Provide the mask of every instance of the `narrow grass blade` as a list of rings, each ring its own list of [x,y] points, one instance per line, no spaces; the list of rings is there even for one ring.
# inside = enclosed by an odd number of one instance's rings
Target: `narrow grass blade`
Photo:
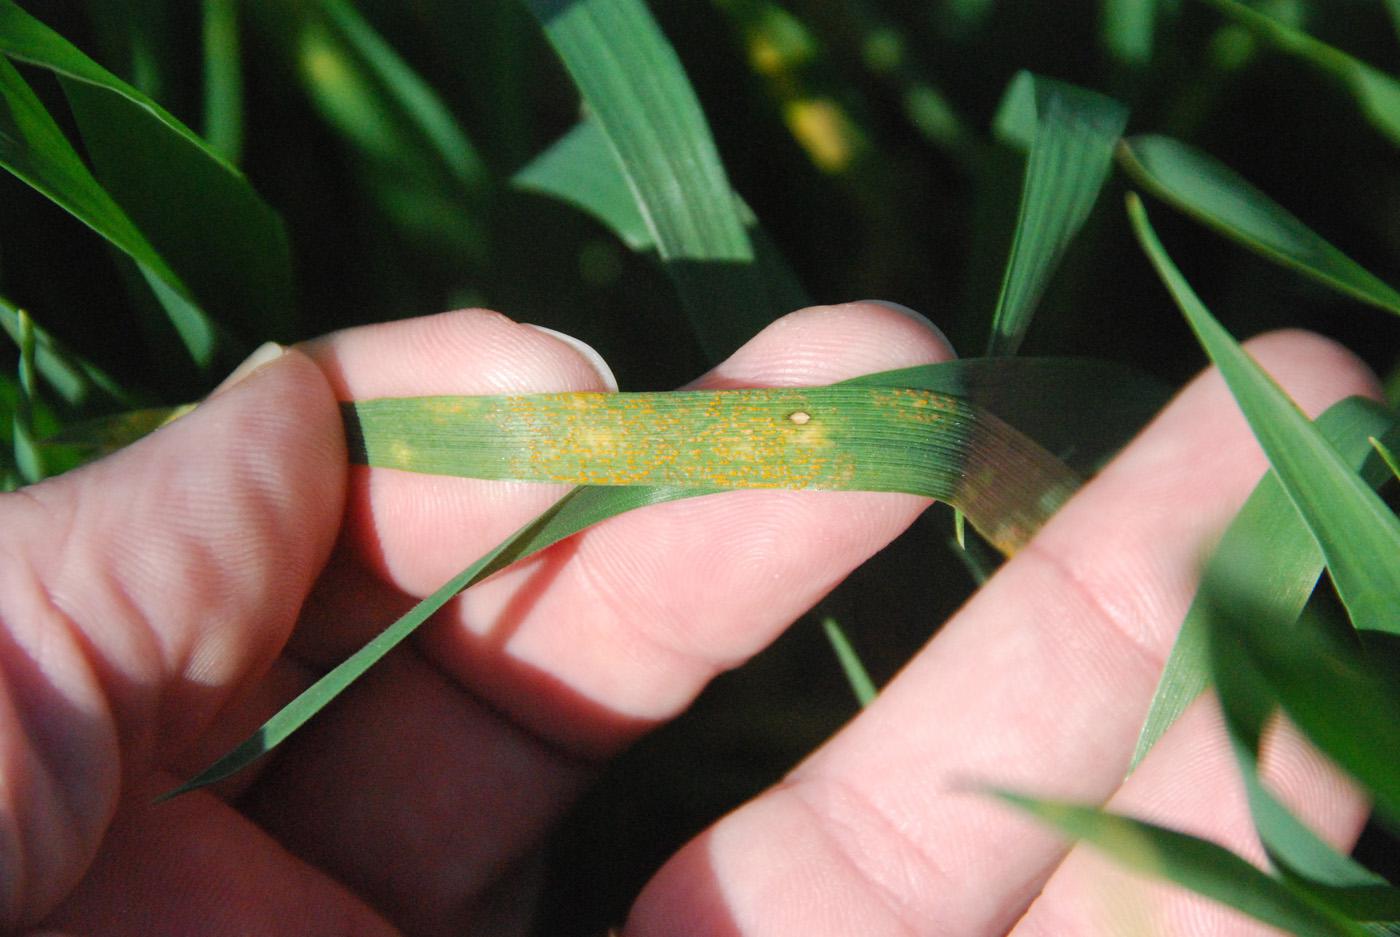
[[[1138,184],[1180,210],[1265,257],[1297,271],[1361,301],[1400,314],[1400,293],[1360,266],[1255,187],[1218,161],[1183,143],[1164,136],[1148,135],[1126,138],[1118,150],[1120,164]]]
[[[1133,819],[1074,804],[1037,799],[1004,791],[993,791],[996,796],[1067,835],[1087,843],[1133,871],[1174,883],[1282,930],[1318,937],[1365,937],[1366,929],[1298,892],[1215,843]]]
[[[1024,72],[1015,79],[1023,88],[1009,93],[1024,102],[1024,85],[1032,83],[1036,119],[1013,242],[993,320],[987,355],[1014,355],[1026,333],[1035,307],[1056,265],[1088,216],[1111,169],[1113,150],[1126,125],[1128,111],[1121,104],[1101,95]]]
[[[1382,878],[1319,838],[1272,795],[1260,780],[1258,754],[1265,727],[1276,709],[1273,695],[1229,630],[1234,624],[1228,622],[1212,632],[1212,671],[1219,675],[1220,699],[1258,835],[1277,873],[1324,904],[1357,921],[1400,920],[1400,893]]]
[[[848,637],[837,621],[831,617],[825,617],[822,622],[823,629],[837,656],[838,661],[860,706],[867,706],[877,697],[878,691]]]
[[[58,396],[71,407],[81,408],[88,404],[96,394],[100,394],[127,408],[139,407],[142,402],[140,396],[129,392],[99,368],[68,350],[56,339],[30,319],[35,341],[35,365],[38,373]],[[0,296],[0,327],[18,344],[20,340],[20,315],[17,307]]]
[[[167,284],[172,293],[188,295],[186,287],[117,203],[95,179],[27,83],[7,60],[0,59],[0,165],[73,215],[134,260],[146,276]],[[214,356],[215,325],[196,307],[189,305],[172,311],[171,321],[196,363],[208,364]],[[4,25],[4,0],[0,0],[0,30]]]
[[[1236,0],[1205,0],[1208,4],[1242,25],[1277,49],[1304,62],[1343,85],[1375,128],[1396,144],[1400,144],[1400,82],[1391,76],[1343,52]]]
[[[204,135],[210,147],[231,164],[237,164],[241,158],[243,139],[243,104],[239,25],[237,0],[203,0],[204,93]]]
[[[702,489],[638,488],[576,488],[485,556],[458,574],[284,707],[245,741],[196,777],[159,798],[165,800],[226,778],[277,746],[464,589],[508,565],[544,549],[604,519],[639,507],[708,493]]]
[[[653,236],[603,131],[596,121],[584,118],[564,136],[515,174],[511,182],[518,188],[553,197],[571,204],[593,217],[616,235],[633,251],[642,252],[655,248]]]
[[[1372,437],[1368,440],[1383,460],[1391,472],[1393,477],[1400,480],[1400,463],[1388,445],[1380,440]]]
[[[568,70],[618,158],[655,243],[708,356],[717,361],[784,310],[767,308],[764,286],[753,265],[754,252],[700,106],[675,53],[640,0],[525,0]]]
[[[1277,872],[1322,902],[1355,919],[1372,921],[1400,917],[1396,892],[1380,877],[1320,839],[1273,796],[1259,779],[1258,753],[1265,728],[1276,709],[1276,698],[1241,643],[1247,631],[1281,636],[1313,624],[1298,622],[1299,611],[1322,564],[1320,552],[1272,472],[1261,483],[1212,556],[1186,625],[1195,629],[1205,669],[1215,681],[1257,832]],[[1371,485],[1383,482],[1386,474],[1379,460],[1359,443],[1368,432],[1384,432],[1390,440],[1398,436],[1396,415],[1373,401],[1353,398],[1335,404],[1318,421],[1318,427],[1354,462]],[[1298,573],[1291,583],[1274,568],[1278,562]],[[1292,596],[1291,602],[1270,590],[1270,585]],[[1181,661],[1180,642],[1171,660]],[[1305,551],[1313,555],[1307,564],[1300,562]]]
[[[22,480],[26,483],[33,483],[42,479],[45,474],[42,456],[35,442],[36,437],[33,413],[37,387],[35,368],[35,336],[32,324],[27,314],[21,309],[19,313],[18,345],[20,351],[17,382],[18,394],[14,411],[12,432],[14,463]]]
[[[1185,618],[1158,685],[1134,753],[1131,771],[1209,682],[1209,638],[1215,606],[1212,595],[1226,575],[1233,577],[1231,586],[1271,628],[1284,629],[1296,622],[1323,569],[1323,555],[1274,472],[1266,473],[1226,531],[1203,572],[1202,583]],[[1373,402],[1351,397],[1333,406],[1316,421],[1318,431],[1372,487],[1385,481],[1384,468],[1372,454],[1367,441],[1378,435],[1400,439],[1394,414]]]
[[[328,21],[357,55],[359,62],[376,78],[396,107],[416,129],[454,179],[474,198],[482,197],[489,182],[489,174],[479,154],[439,96],[430,87],[346,0],[320,0],[320,5]]]
[[[1100,17],[1100,34],[1102,43],[1114,60],[1129,67],[1141,67],[1147,65],[1152,57],[1159,0],[1103,0]]]
[[[674,52],[643,5],[635,0],[527,0],[625,167],[643,205],[662,256],[746,262],[753,255],[733,205],[729,187],[698,102]]]
[[[1400,633],[1400,618],[1394,611],[1400,607],[1400,522],[1379,497],[1348,466],[1281,390],[1244,352],[1211,315],[1164,252],[1139,200],[1130,196],[1129,211],[1140,242],[1230,388],[1288,494],[1319,543],[1337,589],[1358,630]]]

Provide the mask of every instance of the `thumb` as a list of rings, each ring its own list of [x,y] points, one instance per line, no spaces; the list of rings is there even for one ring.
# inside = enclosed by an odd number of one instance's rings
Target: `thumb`
[[[343,504],[346,462],[337,405],[319,369],[299,352],[266,345],[196,410],[110,458],[50,481],[0,497],[0,870],[0,933],[36,917],[74,884],[91,857],[116,805],[123,781],[144,776],[197,737],[236,688],[265,671],[282,646],[334,540]]]

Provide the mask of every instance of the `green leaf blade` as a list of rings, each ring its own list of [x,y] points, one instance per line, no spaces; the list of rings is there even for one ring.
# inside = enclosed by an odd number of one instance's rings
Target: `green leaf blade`
[[[320,6],[326,17],[368,71],[376,78],[396,107],[417,130],[451,176],[471,199],[476,200],[484,196],[489,176],[483,160],[440,97],[408,64],[352,5],[344,0],[321,0]]]
[[[1355,102],[1374,127],[1392,142],[1400,145],[1400,81],[1337,48],[1320,41],[1304,32],[1235,0],[1207,0],[1208,3],[1281,51],[1295,57],[1335,80],[1349,90]]]
[[[638,199],[663,257],[679,256],[722,261],[748,261],[753,252],[732,204],[729,187],[698,102],[673,51],[642,6],[631,0],[527,0],[618,154],[638,192]]]
[[[1290,497],[1318,541],[1337,588],[1358,630],[1400,633],[1400,617],[1394,613],[1400,606],[1400,523],[1376,494],[1363,482],[1280,389],[1245,353],[1206,309],[1166,254],[1149,225],[1140,201],[1130,197],[1130,212],[1139,240],[1231,390]]]
[[[655,248],[653,236],[602,129],[595,120],[584,119],[546,150],[515,174],[511,182],[517,187],[568,202],[593,217],[616,235],[633,251],[641,252]]]
[[[282,743],[460,592],[499,570],[559,542],[600,521],[640,507],[709,493],[702,489],[637,487],[629,488],[577,488],[416,605],[359,650],[315,682],[259,728],[252,736],[186,783],[160,796],[160,802],[227,778]]]
[[[470,477],[594,485],[654,485],[735,488],[900,491],[943,500],[963,510],[981,533],[1006,554],[1017,550],[1079,485],[1073,472],[1022,433],[962,398],[914,389],[836,385],[826,387],[644,393],[571,393],[500,397],[385,398],[342,405],[352,460],[375,466]]]
[[[1363,268],[1229,168],[1205,154],[1169,137],[1146,135],[1127,138],[1119,149],[1120,162],[1128,173],[1146,189],[1192,217],[1263,256],[1366,303],[1400,315],[1400,293]]]
[[[1135,872],[1175,883],[1275,927],[1297,934],[1361,937],[1366,930],[1293,889],[1215,843],[1133,819],[1074,804],[1033,798],[1005,791],[993,791],[997,797],[1071,837],[1086,842]]]
[[[1026,108],[1025,81],[1033,81],[1035,121],[1014,238],[994,315],[987,355],[1013,355],[1027,332],[1034,309],[1056,265],[1087,218],[1111,169],[1113,150],[1127,123],[1128,110],[1116,101],[1093,92],[1035,76],[1019,77],[1008,95]],[[1024,113],[1014,125],[1024,124]],[[1023,136],[1024,127],[1012,134]]]
[[[1215,590],[1216,612],[1211,637],[1212,669],[1233,728],[1247,748],[1257,749],[1261,728],[1276,705],[1281,707],[1319,749],[1367,788],[1379,811],[1393,822],[1400,818],[1400,768],[1393,753],[1400,750],[1400,697],[1392,678],[1379,672],[1351,635],[1336,634],[1313,616],[1305,615],[1295,626],[1283,629],[1262,627],[1268,622],[1255,616],[1251,607],[1240,601],[1227,580]]]
[[[846,633],[835,619],[828,616],[822,620],[823,630],[837,657],[858,704],[862,707],[869,705],[878,696],[878,690]]]
[[[788,287],[790,275],[771,250],[756,251],[747,233],[744,212],[730,186],[699,103],[675,53],[641,0],[525,0],[580,90],[592,121],[596,120],[619,163],[653,243],[680,296],[707,357],[717,362],[788,308],[774,308],[800,291]],[[776,290],[770,280],[782,282]]]
[[[203,0],[204,95],[204,132],[211,148],[231,164],[236,164],[241,158],[243,142],[243,102],[238,9],[236,0]]]

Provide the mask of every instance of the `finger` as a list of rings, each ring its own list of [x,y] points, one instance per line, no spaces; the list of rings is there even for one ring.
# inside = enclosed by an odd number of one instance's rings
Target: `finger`
[[[1106,809],[1213,841],[1264,867],[1265,853],[1252,824],[1242,780],[1214,697],[1205,697],[1193,705],[1164,737],[1106,805]],[[1129,873],[1088,847],[1076,846],[1055,872],[1032,907],[1013,932],[1016,937],[1094,935],[1106,933],[1176,933],[1215,937],[1264,937],[1277,931],[1231,909],[1180,889]],[[1327,842],[1348,853],[1366,820],[1367,804],[1345,777],[1286,723],[1265,737],[1260,777],[1272,791]]]
[[[43,929],[72,934],[100,934],[104,937],[147,937],[154,934],[200,935],[204,937],[318,937],[391,937],[398,932],[343,886],[294,857],[230,806],[208,792],[197,792],[163,804],[152,804],[153,797],[179,783],[179,776],[160,773],[139,784],[124,801],[85,879],[42,922]]]
[[[255,814],[297,850],[364,890],[396,921],[423,932],[461,932],[485,886],[525,857],[586,776],[592,759],[685,705],[715,670],[758,649],[851,567],[889,540],[927,503],[908,497],[810,492],[738,492],[617,517],[551,552],[522,572],[509,572],[473,591],[418,644],[418,654],[402,655],[318,722],[257,789]],[[706,378],[706,382],[826,382],[859,372],[926,361],[947,353],[931,329],[883,306],[821,307],[784,318]],[[393,473],[384,473],[375,510],[408,525],[439,521],[409,495],[391,509]],[[458,565],[490,546],[460,517],[450,526]]]
[[[0,775],[6,779],[0,866],[7,870],[0,895],[0,930],[34,919],[70,888],[94,851],[124,780],[139,779],[197,738],[233,692],[266,669],[285,639],[302,599],[333,540],[342,505],[343,443],[335,405],[319,371],[303,356],[291,352],[267,364],[181,419],[107,460],[0,499],[0,621],[0,738]]]
[[[1064,507],[1032,543],[993,578],[861,717],[794,772],[788,782],[731,816],[677,856],[642,895],[632,920],[632,934],[657,933],[689,914],[710,924],[698,933],[770,934],[799,916],[816,934],[841,932],[829,921],[864,919],[864,933],[928,931],[973,935],[1002,933],[1014,923],[1055,865],[1063,848],[1055,836],[967,786],[970,780],[1074,801],[1101,802],[1118,786],[1176,626],[1189,604],[1201,555],[1256,482],[1265,462],[1217,374],[1211,373],[1191,385],[1126,451]],[[1310,413],[1348,393],[1375,392],[1374,381],[1354,358],[1328,341],[1287,332],[1251,343],[1250,349]]]

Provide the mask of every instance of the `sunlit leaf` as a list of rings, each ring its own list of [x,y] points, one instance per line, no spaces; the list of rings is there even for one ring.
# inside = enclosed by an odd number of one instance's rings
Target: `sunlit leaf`
[[[578,87],[589,110],[616,153],[653,240],[710,359],[719,360],[786,309],[771,309],[762,279],[753,263],[755,253],[699,104],[675,53],[640,0],[526,0]]]
[[[460,592],[494,572],[531,555],[602,520],[639,507],[707,493],[700,489],[636,488],[577,488],[433,593],[365,645],[310,686],[256,731],[252,736],[193,779],[162,796],[162,800],[211,784],[228,777],[281,743]]]
[[[655,246],[652,234],[603,131],[596,121],[585,119],[576,124],[569,132],[518,172],[511,180],[515,186],[569,202],[592,216],[615,234],[633,251],[647,251]]]
[[[1129,212],[1140,241],[1192,327],[1229,386],[1289,496],[1318,541],[1339,594],[1358,630],[1400,633],[1400,617],[1394,613],[1400,606],[1400,521],[1324,439],[1302,413],[1214,319],[1168,257],[1151,228],[1140,201],[1133,197],[1129,203]]]
[[[618,157],[595,120],[586,118],[514,176],[514,185],[565,201],[585,211],[608,228],[634,251],[649,252],[656,246],[639,202]],[[735,194],[736,210],[751,240],[754,256],[747,278],[753,291],[746,301],[754,310],[763,309],[773,316],[808,305],[808,300],[789,267],[745,203]],[[732,273],[716,268],[722,278]],[[720,314],[711,309],[706,315]]]
[[[1077,487],[1077,478],[1061,463],[1007,423],[961,398],[911,388],[837,385],[827,387],[637,393],[395,398],[358,401],[342,405],[352,462],[411,471],[482,478],[592,485],[690,485],[707,488],[762,488],[897,491],[937,498],[958,507],[986,538],[1007,554],[1015,551]]]
[[[1108,813],[1092,807],[1034,798],[1003,791],[994,791],[998,797],[1070,837],[1086,842],[1130,870],[1182,886],[1273,926],[1294,934],[1364,937],[1368,931],[1262,871],[1218,844],[1141,821]]]
[[[1022,544],[1078,483],[1072,473],[1020,433],[974,405],[918,385],[963,386],[978,375],[960,362],[867,375],[833,387],[660,394],[570,394],[499,398],[409,398],[344,403],[352,460],[449,473],[538,478],[565,470],[576,483],[588,476],[617,486],[580,488],[439,590],[283,710],[249,740],[180,790],[188,790],[224,778],[282,741],[457,593],[486,575],[605,518],[647,504],[743,486],[774,487],[769,468],[800,488],[802,470],[822,474],[837,487],[852,487],[857,479],[878,488],[927,491],[946,485],[975,522],[1007,552]],[[638,416],[661,433],[663,445],[685,437],[710,453],[677,452],[685,487],[648,485],[638,472],[667,472],[652,446],[635,446]],[[892,440],[922,432],[925,458],[902,462]],[[760,460],[760,449],[805,447],[811,451],[791,465]],[[841,444],[864,454],[865,466],[826,444],[852,430],[875,441]],[[475,434],[477,443],[462,448],[451,440]],[[705,410],[705,402],[721,405],[720,419]],[[474,425],[467,412],[474,410],[483,418]],[[597,419],[568,416],[591,411]],[[691,420],[690,434],[678,421]],[[531,463],[532,448],[543,461]],[[830,409],[839,398],[841,413]],[[939,412],[957,413],[948,421]]]
[[[1014,355],[1027,331],[1036,305],[1061,257],[1089,214],[1111,169],[1113,150],[1126,124],[1128,112],[1120,103],[1096,93],[1023,72],[1016,77],[1008,97],[1021,103],[1014,108],[1023,112],[1028,98],[1034,101],[1035,127],[1030,147],[1015,233],[994,316],[988,355]],[[1016,120],[1016,135],[1024,134],[1024,114]],[[1034,93],[1024,90],[1029,83]]]
[[[1360,266],[1243,178],[1209,156],[1168,137],[1148,135],[1128,138],[1119,149],[1120,162],[1133,178],[1153,194],[1261,255],[1298,271],[1362,301],[1400,314],[1400,293]]]

